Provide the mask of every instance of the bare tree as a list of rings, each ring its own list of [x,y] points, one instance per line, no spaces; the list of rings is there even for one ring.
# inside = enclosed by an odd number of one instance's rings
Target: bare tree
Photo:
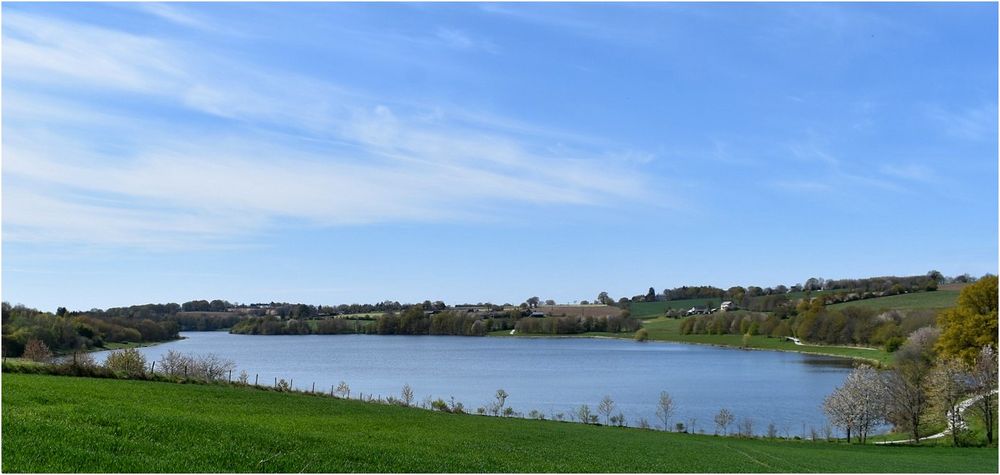
[[[929,368],[918,364],[898,364],[886,377],[886,386],[889,402],[887,418],[897,427],[910,431],[914,441],[919,443],[921,417],[927,408],[929,403],[926,390]]]
[[[958,446],[958,437],[964,426],[958,406],[965,394],[968,387],[968,374],[960,361],[953,358],[943,358],[935,365],[930,375],[931,401],[934,408],[938,413],[944,415],[952,435],[953,445]]]
[[[52,353],[46,344],[40,340],[36,339],[29,339],[26,344],[22,356],[33,361],[42,362],[46,361],[52,357]]]
[[[494,415],[499,415],[503,411],[506,399],[510,396],[505,390],[501,388],[496,391],[495,395],[496,401]]]
[[[669,431],[669,421],[674,411],[674,403],[672,398],[667,391],[662,391],[659,396],[656,412],[657,417],[662,421],[664,430]]]
[[[717,434],[720,429],[724,435],[728,434],[728,426],[731,425],[735,418],[735,416],[727,409],[724,408],[719,411],[719,413],[715,416],[714,421],[717,427]]]
[[[605,395],[601,401],[598,407],[598,412],[604,416],[605,420],[605,425],[610,425],[610,418],[613,411],[615,407],[614,402],[609,395]]]
[[[413,390],[408,383],[402,387],[401,394],[401,401],[404,406],[410,406],[414,398]]]
[[[576,417],[582,422],[586,424],[593,423],[593,419],[597,417],[592,414],[590,408],[585,404],[580,406],[576,412]]]
[[[934,357],[934,346],[941,332],[937,327],[924,327],[912,333],[907,340],[895,354],[895,364],[893,369],[886,377],[886,386],[888,398],[888,420],[896,426],[911,432],[914,441],[919,442],[921,419],[929,404],[927,393],[928,380]]]
[[[985,346],[981,350],[976,359],[972,368],[970,380],[974,397],[978,398],[971,406],[972,412],[983,421],[988,444],[992,444],[994,438],[993,423],[996,419],[997,408],[992,396],[998,386],[998,367],[997,354],[992,346]]]
[[[753,428],[754,422],[752,418],[748,417],[743,417],[738,425],[739,429],[738,430],[740,434],[745,437],[753,437]]]

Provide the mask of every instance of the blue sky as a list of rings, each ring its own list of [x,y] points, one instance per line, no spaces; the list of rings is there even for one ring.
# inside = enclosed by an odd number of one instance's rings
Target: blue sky
[[[239,302],[286,301],[326,304],[381,301],[520,302],[532,295],[569,303],[608,291],[614,298],[683,285],[789,285],[809,279],[921,274],[933,268],[949,274],[998,272],[997,4],[981,4],[20,4],[4,3],[2,13],[3,299],[49,310],[221,298]]]

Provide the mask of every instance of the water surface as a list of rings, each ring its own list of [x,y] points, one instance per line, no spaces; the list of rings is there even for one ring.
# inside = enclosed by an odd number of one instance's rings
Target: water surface
[[[610,396],[632,426],[642,417],[656,425],[655,407],[660,391],[669,391],[677,408],[671,423],[681,422],[707,433],[715,432],[714,416],[724,407],[736,415],[737,421],[752,417],[755,433],[765,433],[768,423],[774,423],[780,435],[806,435],[812,427],[819,432],[826,422],[820,406],[824,397],[843,381],[852,364],[849,360],[787,352],[751,351],[708,346],[609,339],[343,335],[267,336],[235,335],[224,332],[183,332],[185,339],[141,349],[149,361],[157,360],[169,350],[198,354],[213,353],[236,362],[234,377],[243,369],[262,384],[273,385],[275,378],[291,379],[296,388],[329,392],[340,381],[347,381],[355,398],[359,393],[398,397],[404,382],[413,387],[418,403],[430,398],[456,399],[472,411],[491,402],[498,387],[510,393],[507,404],[525,415],[535,408],[550,418],[562,413],[566,417],[584,403],[594,410],[605,394]]]

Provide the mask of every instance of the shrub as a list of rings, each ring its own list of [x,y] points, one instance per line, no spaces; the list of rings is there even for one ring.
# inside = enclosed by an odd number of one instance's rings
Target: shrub
[[[444,400],[439,398],[439,399],[432,401],[431,405],[431,409],[443,412],[450,412],[447,404]]]
[[[133,348],[115,351],[109,354],[105,362],[105,367],[113,371],[123,373],[130,376],[143,375],[145,372],[146,359],[139,351]]]
[[[644,342],[648,340],[648,332],[645,328],[641,328],[635,332],[634,337],[635,340],[640,342]]]
[[[36,339],[31,339],[26,342],[22,356],[32,361],[43,362],[49,360],[53,355],[46,344],[40,340]]]

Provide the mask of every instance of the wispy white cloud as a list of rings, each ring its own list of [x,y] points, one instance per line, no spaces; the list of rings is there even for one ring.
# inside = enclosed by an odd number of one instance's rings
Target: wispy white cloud
[[[185,10],[177,4],[140,2],[133,5],[138,9],[172,23],[182,26],[201,30],[216,31],[220,28],[210,22]]]
[[[472,37],[467,32],[453,28],[440,27],[435,31],[435,36],[446,45],[452,48],[465,51],[480,50],[492,53],[498,53],[498,48],[492,41]]]
[[[910,163],[908,164],[888,164],[882,165],[879,169],[882,173],[889,176],[911,181],[926,182],[930,182],[934,181],[936,175],[932,168],[924,164]]]
[[[993,101],[962,109],[949,109],[939,106],[927,107],[926,116],[934,123],[943,129],[949,135],[956,138],[967,140],[978,141],[991,139],[996,140],[997,136],[998,124],[997,120],[998,112],[997,104]]]
[[[346,89],[328,81],[234,62],[207,51],[187,51],[170,41],[81,24],[16,13],[5,15],[5,73],[16,80],[5,90],[4,193],[5,239],[15,241],[78,242],[168,249],[245,240],[289,221],[306,226],[335,226],[395,222],[511,219],[522,206],[607,206],[627,202],[663,203],[665,198],[652,191],[636,166],[652,158],[638,150],[600,147],[515,120],[396,101]],[[89,100],[83,88],[93,88],[103,94],[129,94],[150,109],[143,114]],[[157,107],[184,111],[180,117],[210,116],[221,124],[207,129],[157,117]],[[461,35],[441,39],[462,44]]]

